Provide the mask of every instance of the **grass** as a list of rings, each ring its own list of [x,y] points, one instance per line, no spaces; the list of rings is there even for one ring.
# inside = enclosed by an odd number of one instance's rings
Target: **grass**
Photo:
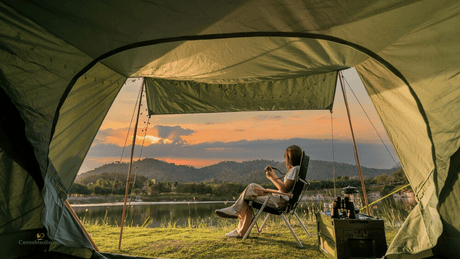
[[[102,224],[90,225],[86,227],[101,252],[135,256],[169,258],[285,258],[287,254],[291,258],[328,258],[319,250],[317,242],[316,222],[306,218],[304,213],[304,221],[313,237],[307,236],[295,218],[290,218],[290,222],[303,245],[303,249],[299,248],[292,235],[280,217],[271,217],[267,224],[259,235],[254,227],[250,237],[244,242],[240,239],[228,238],[223,235],[236,227],[237,220],[224,219],[216,226],[211,226],[203,221],[189,221],[188,226],[180,227],[172,222],[159,228],[134,227],[130,226],[124,228],[121,251],[118,247],[120,231],[119,226],[111,226]],[[399,229],[387,227],[386,232],[387,243],[390,244]]]
[[[177,222],[166,222],[157,228],[147,228],[151,219],[147,217],[141,225],[135,225],[131,222],[126,222],[124,230],[121,250],[118,250],[118,245],[120,233],[120,229],[117,223],[110,225],[106,218],[87,220],[84,216],[82,221],[101,252],[147,257],[174,258],[287,258],[318,258],[329,258],[319,250],[317,237],[315,213],[324,209],[322,204],[308,202],[299,206],[298,213],[312,235],[312,237],[307,236],[296,219],[292,217],[288,217],[293,228],[305,248],[300,249],[281,217],[271,216],[262,232],[258,235],[255,227],[249,239],[244,242],[240,239],[226,238],[224,234],[234,229],[237,224],[237,220],[219,218],[216,225],[209,219],[196,219],[188,218],[186,226],[178,226]],[[385,225],[385,234],[388,246],[392,242],[402,224],[411,210],[413,206],[399,205],[389,202],[382,202],[371,207],[371,215],[384,219]],[[257,224],[261,225],[263,216]]]
[[[92,225],[87,227],[99,249],[103,252],[149,257],[176,258],[284,258],[288,253],[290,258],[327,258],[320,251],[316,244],[316,231],[310,227],[313,237],[309,237],[298,227],[294,228],[305,248],[300,249],[286,226],[274,227],[266,227],[259,236],[254,231],[249,239],[244,242],[240,239],[228,238],[223,235],[234,229],[230,227],[220,228],[200,228],[178,227],[154,228],[128,227],[124,229],[122,244],[122,249],[118,251],[118,245],[120,229],[116,227]]]

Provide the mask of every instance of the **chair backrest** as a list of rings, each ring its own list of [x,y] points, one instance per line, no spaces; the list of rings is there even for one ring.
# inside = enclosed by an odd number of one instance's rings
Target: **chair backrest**
[[[309,163],[309,157],[305,155],[305,152],[302,152],[302,155],[300,163],[300,170],[297,177],[296,176],[294,186],[292,192],[293,196],[289,201],[289,203],[287,207],[287,212],[291,210],[296,208],[298,202],[303,190],[305,186],[305,182],[298,180],[301,179],[305,181],[306,181],[306,177]]]

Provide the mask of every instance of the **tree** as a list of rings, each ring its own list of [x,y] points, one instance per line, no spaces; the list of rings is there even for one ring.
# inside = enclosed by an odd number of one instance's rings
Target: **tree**
[[[390,177],[386,174],[381,174],[383,175],[376,176],[374,179],[377,184],[385,184],[389,182],[390,181]]]
[[[103,186],[97,185],[93,185],[93,188],[92,193],[95,194],[99,195],[110,194],[111,190],[112,189],[101,187]]]
[[[95,184],[96,185],[97,185],[101,187],[105,187],[105,182],[103,178],[99,178],[99,180],[98,178]]]
[[[394,172],[391,176],[393,182],[398,183],[404,184],[408,183],[408,180],[406,176],[404,171],[401,169],[399,170]]]
[[[139,188],[135,188],[137,189],[133,189],[135,190],[133,191],[136,195],[140,195],[142,192],[143,191]]]
[[[86,185],[75,183],[74,182],[69,193],[72,194],[90,194],[91,192],[87,187]]]

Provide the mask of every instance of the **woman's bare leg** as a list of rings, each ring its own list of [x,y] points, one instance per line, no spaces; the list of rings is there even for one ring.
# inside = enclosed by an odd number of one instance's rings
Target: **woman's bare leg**
[[[253,215],[253,211],[251,207],[250,208],[246,202],[243,202],[242,208],[241,209],[238,214],[239,222],[237,229],[238,232],[240,237],[243,237],[247,231],[251,223]]]

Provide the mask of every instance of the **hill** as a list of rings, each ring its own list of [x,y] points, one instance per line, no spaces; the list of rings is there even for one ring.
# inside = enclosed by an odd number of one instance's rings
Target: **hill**
[[[263,183],[268,183],[269,181],[265,176],[264,169],[267,164],[277,168],[285,174],[286,168],[284,162],[280,162],[267,160],[258,160],[239,162],[227,161],[201,168],[196,168],[189,166],[177,165],[152,158],[147,158],[133,163],[132,175],[137,171],[138,175],[146,177],[148,179],[155,179],[157,182],[162,181],[177,181],[182,183],[189,182],[207,182],[214,181],[231,182],[248,183],[252,182]],[[307,179],[324,180],[333,178],[333,163],[327,161],[311,160],[310,162]],[[107,172],[120,172],[124,173],[128,172],[129,167],[128,163],[110,163],[102,166],[77,176],[76,182],[80,182],[83,178],[92,177]],[[356,166],[343,163],[335,163],[335,168],[336,176],[343,176],[358,177],[358,171]],[[362,167],[362,171],[365,178],[374,177],[383,174],[389,175],[398,170],[397,168],[389,169],[379,169]]]

